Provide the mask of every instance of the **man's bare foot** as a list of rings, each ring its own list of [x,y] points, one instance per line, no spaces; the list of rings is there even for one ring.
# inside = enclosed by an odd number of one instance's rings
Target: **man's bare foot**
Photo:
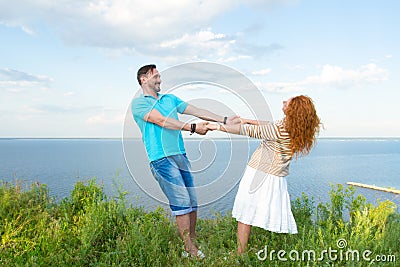
[[[198,249],[199,249],[199,246],[196,240],[197,239],[192,239],[191,237],[191,241],[194,246]]]

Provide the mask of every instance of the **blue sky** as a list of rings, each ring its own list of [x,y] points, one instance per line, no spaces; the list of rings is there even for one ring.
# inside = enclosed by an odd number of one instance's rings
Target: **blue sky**
[[[156,63],[160,71],[181,63],[206,61],[223,64],[244,74],[261,90],[275,119],[282,117],[281,102],[294,95],[306,94],[313,98],[325,127],[320,137],[400,137],[400,131],[398,99],[400,99],[400,38],[398,33],[400,2],[395,0],[381,1],[287,0],[251,1],[161,1],[157,2],[112,0],[104,1],[22,1],[0,1],[0,137],[121,137],[125,115],[131,100],[139,88],[135,77],[137,69],[144,64]],[[185,97],[194,97],[197,92],[188,90]]]

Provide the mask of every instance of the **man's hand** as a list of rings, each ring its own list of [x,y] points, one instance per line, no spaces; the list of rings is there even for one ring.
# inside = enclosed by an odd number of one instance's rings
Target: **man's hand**
[[[228,117],[226,123],[228,125],[232,125],[241,124],[241,120],[239,116],[230,116],[232,117]]]
[[[196,124],[196,128],[195,132],[200,135],[205,135],[208,131],[209,130],[207,126],[210,123],[206,121],[203,122],[201,122]]]

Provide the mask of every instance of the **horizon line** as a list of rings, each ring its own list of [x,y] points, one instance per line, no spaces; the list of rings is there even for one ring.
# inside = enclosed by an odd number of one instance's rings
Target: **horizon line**
[[[108,140],[106,139],[113,140],[134,139],[140,140],[143,138],[139,137],[130,138],[116,137],[0,137],[0,141],[2,139],[101,139]],[[388,137],[382,136],[326,136],[322,137],[317,137],[317,139],[400,139],[400,136],[386,136]],[[245,135],[242,137],[234,137],[230,138],[224,137],[217,137],[209,138],[210,139],[219,139],[223,140],[238,139],[246,139]],[[207,138],[199,137],[184,137],[185,140],[200,140],[207,139]]]

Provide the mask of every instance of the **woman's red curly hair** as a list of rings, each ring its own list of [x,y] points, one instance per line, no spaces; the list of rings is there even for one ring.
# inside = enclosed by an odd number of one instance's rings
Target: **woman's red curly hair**
[[[308,154],[314,145],[316,141],[316,137],[319,132],[321,123],[319,118],[317,115],[312,99],[307,96],[301,95],[292,98],[289,103],[285,111],[285,115],[284,122],[285,128],[288,132],[290,137],[290,144],[291,148],[292,156],[296,154],[296,156],[300,155],[303,156]]]

